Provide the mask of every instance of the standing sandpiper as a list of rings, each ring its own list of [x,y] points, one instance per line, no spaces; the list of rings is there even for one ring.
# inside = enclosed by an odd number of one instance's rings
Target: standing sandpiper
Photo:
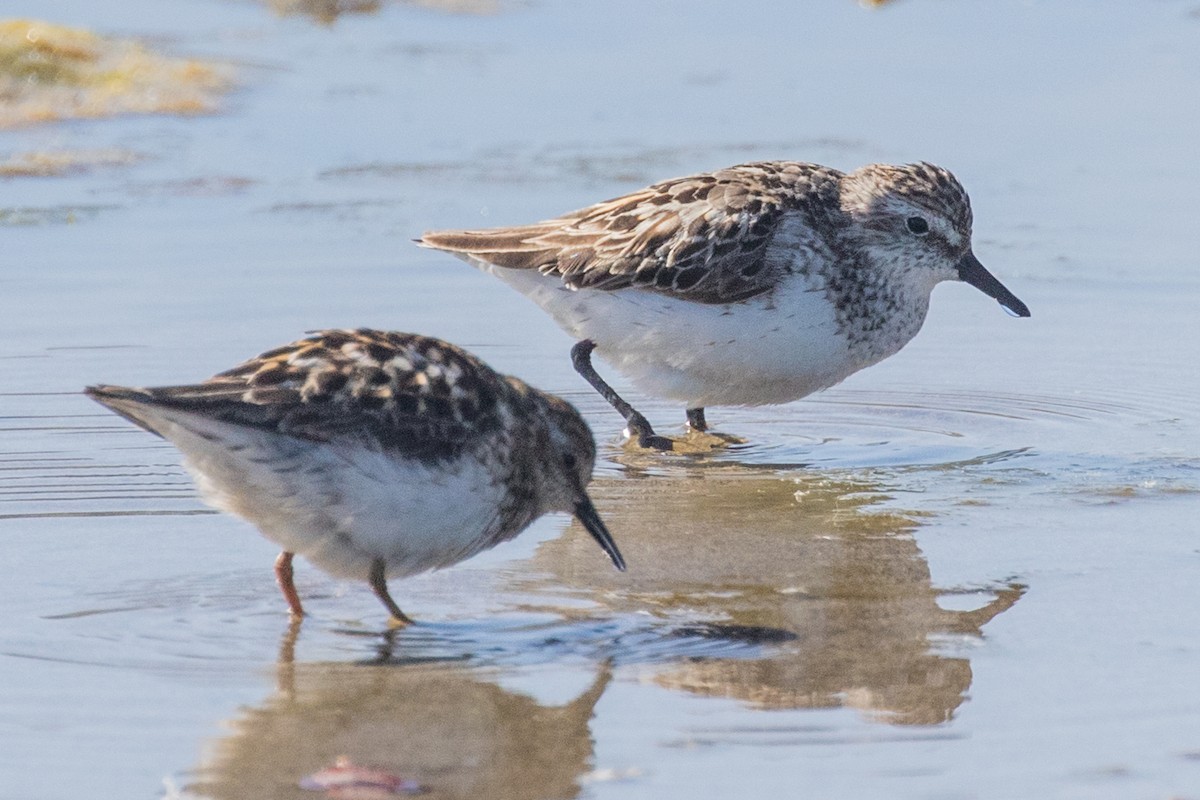
[[[1016,316],[1029,317],[1029,309],[983,267],[971,250],[972,211],[966,191],[949,171],[930,164],[868,165],[850,173],[803,162],[758,162],[672,180],[550,220],[523,226],[477,231],[426,232],[419,243],[454,254],[505,281],[546,310],[577,342],[571,353],[576,370],[621,413],[642,446],[668,450],[673,446],[597,374],[589,359],[593,350],[624,374],[642,391],[684,403],[691,428],[706,431],[704,408],[710,405],[758,405],[788,402],[833,385],[900,350],[920,330],[936,283],[961,279],[989,295]]]
[[[399,625],[411,622],[389,595],[386,580],[451,565],[515,536],[544,513],[567,510],[577,517],[620,571],[625,562],[585,491],[594,467],[595,444],[587,424],[569,403],[496,372],[463,349],[431,337],[362,329],[325,331],[265,353],[197,385],[154,388],[95,386],[85,391],[93,399],[179,448],[207,503],[253,522],[267,538],[283,547],[274,571],[293,615],[304,613],[292,580],[292,557],[298,553],[335,577],[366,580]]]

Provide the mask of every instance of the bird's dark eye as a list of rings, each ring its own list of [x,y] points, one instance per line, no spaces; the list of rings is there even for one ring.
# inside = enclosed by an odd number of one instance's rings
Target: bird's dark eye
[[[563,456],[563,463],[567,470],[574,471],[577,465],[577,460],[573,454],[568,453]]]
[[[906,225],[909,231],[914,234],[920,236],[927,234],[930,230],[928,222],[922,217],[918,216],[913,216],[906,219]]]

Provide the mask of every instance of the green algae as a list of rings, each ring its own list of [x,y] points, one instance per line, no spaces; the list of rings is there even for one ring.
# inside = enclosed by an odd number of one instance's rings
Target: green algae
[[[216,112],[220,98],[232,88],[232,77],[228,68],[192,59],[179,59],[155,53],[136,41],[104,37],[85,30],[34,20],[0,20],[0,129],[69,119],[102,117],[131,113],[202,114]]]

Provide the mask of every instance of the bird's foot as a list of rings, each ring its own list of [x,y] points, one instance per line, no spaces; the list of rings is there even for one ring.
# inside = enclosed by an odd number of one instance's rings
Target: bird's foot
[[[389,630],[398,630],[403,629],[415,624],[414,620],[402,613],[399,616],[393,615],[388,618],[388,626]]]
[[[638,445],[642,448],[668,452],[675,449],[675,445],[672,439],[656,434],[647,419],[638,412],[633,412],[627,420],[626,435],[631,439],[636,439]]]

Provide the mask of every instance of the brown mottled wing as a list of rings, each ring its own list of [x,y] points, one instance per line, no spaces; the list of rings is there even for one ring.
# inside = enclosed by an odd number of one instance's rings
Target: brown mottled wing
[[[536,270],[559,276],[570,287],[608,290],[634,287],[676,295],[702,303],[728,303],[759,294],[774,286],[787,260],[768,258],[768,247],[786,214],[807,214],[813,226],[826,223],[821,213],[841,174],[834,170],[800,162],[761,162],[735,166],[720,171],[665,181],[636,192],[554,219],[526,226],[479,231],[446,231],[426,233],[420,243],[507,268]]]
[[[503,378],[464,350],[439,340],[418,335],[364,330],[330,330],[260,355],[199,385],[142,389],[142,401],[201,414],[214,419],[318,441],[348,438],[420,458],[452,457],[499,427],[497,400],[515,393]],[[96,387],[99,393],[115,387]]]

